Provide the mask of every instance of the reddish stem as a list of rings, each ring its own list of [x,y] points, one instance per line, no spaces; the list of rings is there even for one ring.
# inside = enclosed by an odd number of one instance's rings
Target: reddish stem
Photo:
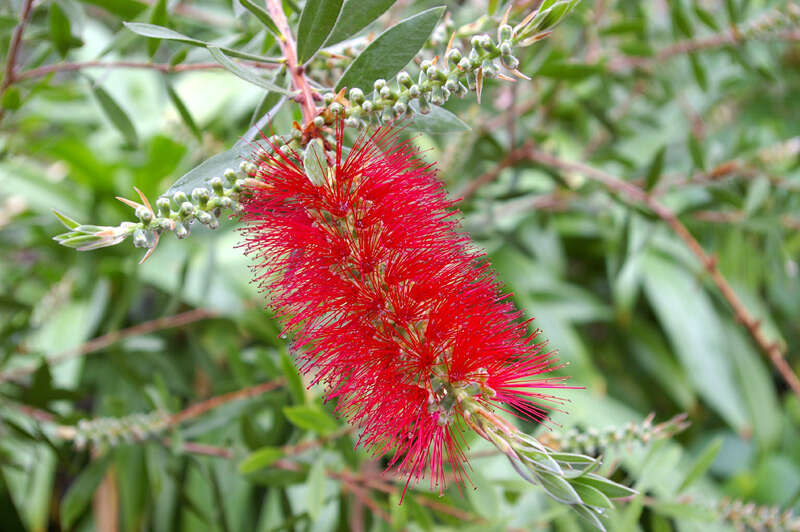
[[[280,46],[287,63],[287,68],[290,74],[294,88],[300,91],[301,95],[300,100],[304,123],[309,124],[317,114],[311,90],[304,76],[303,67],[297,63],[296,45],[292,35],[280,0],[266,0],[266,7],[270,16],[276,24],[281,34],[279,41]]]

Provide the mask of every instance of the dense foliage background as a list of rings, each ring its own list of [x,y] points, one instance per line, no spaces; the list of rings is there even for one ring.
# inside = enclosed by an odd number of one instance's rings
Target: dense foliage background
[[[86,253],[62,247],[51,239],[62,230],[52,208],[84,222],[115,225],[133,215],[115,196],[134,198],[133,185],[153,199],[184,173],[234,143],[278,98],[218,67],[205,48],[143,38],[122,26],[123,21],[151,22],[199,39],[265,56],[281,55],[273,36],[239,1],[62,0],[37,2],[0,1],[0,56],[7,57],[22,12],[31,7],[10,77],[3,79],[0,156],[0,529],[12,530],[152,530],[581,529],[588,525],[525,482],[483,441],[472,444],[471,484],[438,497],[425,483],[411,488],[399,506],[404,479],[382,474],[383,462],[353,447],[357,436],[333,416],[317,388],[305,389],[291,362],[288,346],[249,280],[248,263],[237,249],[236,222],[224,219],[217,231],[195,229],[187,241],[166,234],[145,264],[130,242]],[[772,509],[727,503],[728,498],[784,510],[800,508],[800,401],[766,355],[783,353],[796,374],[800,367],[800,193],[800,14],[792,3],[763,0],[584,0],[546,39],[522,50],[520,68],[532,81],[487,81],[479,105],[473,94],[446,103],[472,129],[437,133],[430,125],[414,137],[461,205],[466,230],[488,253],[501,279],[566,363],[573,386],[564,412],[554,412],[552,430],[526,425],[548,441],[604,454],[604,473],[642,493],[609,511],[607,526],[613,530],[723,530],[768,523]],[[361,35],[379,30],[425,8],[446,4],[453,24],[434,33],[430,53],[445,47],[449,30],[488,15],[486,1],[399,1]],[[308,67],[308,77],[326,88],[335,84],[348,58],[322,53]],[[621,430],[622,445],[592,431],[641,423],[653,412],[656,424],[685,412],[691,425]],[[300,106],[285,104],[271,122],[275,132],[287,134]],[[731,288],[757,323],[734,311],[717,278]],[[688,229],[708,255],[703,263],[690,247],[680,228]],[[510,20],[519,21],[539,2],[519,1]],[[284,2],[292,27],[296,29],[302,2]]]

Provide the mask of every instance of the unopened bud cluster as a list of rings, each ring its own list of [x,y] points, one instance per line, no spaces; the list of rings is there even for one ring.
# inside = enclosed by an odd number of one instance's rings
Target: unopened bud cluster
[[[505,24],[500,27],[497,41],[487,34],[474,35],[469,39],[470,49],[466,54],[457,46],[447,51],[443,61],[425,60],[421,62],[418,75],[414,77],[406,71],[401,71],[392,84],[381,78],[375,81],[371,91],[364,92],[361,88],[350,88],[347,94],[347,100],[344,104],[331,93],[323,95],[324,110],[315,120],[315,125],[321,127],[343,116],[348,127],[361,127],[368,123],[387,122],[402,118],[415,111],[424,114],[429,113],[432,105],[441,106],[453,95],[462,97],[471,91],[481,92],[484,79],[508,78],[504,71],[520,75],[518,71],[519,61],[513,52],[517,43],[512,26]]]
[[[249,160],[241,163],[239,172],[227,168],[222,177],[215,177],[208,180],[204,186],[196,187],[189,193],[177,191],[170,196],[161,196],[155,203],[155,210],[151,206],[130,202],[126,203],[135,207],[135,215],[139,222],[124,222],[117,227],[84,225],[60,216],[61,220],[72,231],[53,237],[62,245],[83,250],[94,249],[118,244],[130,236],[135,247],[151,249],[157,244],[159,236],[167,231],[174,232],[177,238],[182,239],[190,235],[192,225],[195,221],[215,230],[219,225],[219,218],[225,211],[235,214],[240,211],[240,196],[245,187],[248,176],[255,175],[256,167]]]
[[[121,418],[100,418],[79,421],[75,427],[59,427],[59,435],[73,440],[76,447],[80,449],[91,447],[111,447],[125,443],[139,442],[155,436],[169,426],[169,413],[162,411],[154,411],[156,412],[135,414]]]
[[[767,11],[748,24],[744,27],[739,29],[739,34],[744,38],[750,38],[766,36],[774,32],[795,27],[800,23],[800,5],[790,1],[788,4]]]
[[[639,443],[646,444],[654,440],[668,438],[686,429],[689,425],[686,419],[686,414],[680,414],[667,421],[656,425],[652,424],[653,418],[652,414],[640,424],[630,423],[623,427],[611,427],[603,429],[590,428],[584,432],[573,428],[563,433],[546,433],[539,439],[547,446],[565,452],[573,452],[594,455],[602,454],[604,450],[611,446]]]
[[[769,531],[800,531],[800,517],[796,516],[790,509],[782,512],[778,507],[760,506],[750,503],[745,503],[739,500],[722,500],[717,507],[720,517],[732,525],[736,530]]]

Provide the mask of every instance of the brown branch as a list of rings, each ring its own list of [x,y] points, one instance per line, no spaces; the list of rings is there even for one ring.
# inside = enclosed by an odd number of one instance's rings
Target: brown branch
[[[283,9],[281,0],[266,0],[267,11],[277,26],[281,34],[279,44],[287,63],[287,68],[290,74],[294,88],[301,92],[300,103],[305,124],[311,123],[316,114],[316,109],[311,90],[305,78],[302,65],[298,65],[296,46]]]
[[[125,61],[88,61],[84,62],[59,63],[40,67],[22,72],[15,77],[14,81],[20,81],[45,76],[56,72],[75,71],[92,68],[113,68],[146,69],[154,70],[165,73],[173,73],[203,70],[224,69],[219,63],[204,63],[182,64],[177,65],[143,62]],[[244,62],[251,66],[259,68],[273,68],[278,65],[253,62]]]
[[[786,360],[780,344],[772,341],[765,334],[760,322],[745,305],[719,270],[715,258],[708,254],[673,212],[640,188],[603,171],[581,163],[565,161],[535,149],[530,149],[527,155],[529,160],[568,172],[576,172],[601,184],[609,189],[646,206],[668,224],[698,259],[723,297],[731,307],[737,320],[743,324],[759,347],[795,394],[800,398],[800,381]]]
[[[520,161],[528,158],[528,154],[533,147],[532,141],[528,141],[521,147],[511,150],[501,162],[496,166],[468,183],[457,195],[463,201],[471,198],[480,188],[496,179],[505,168],[512,166]]]
[[[49,365],[54,365],[102,350],[119,341],[127,338],[151,333],[156,331],[183,326],[195,322],[215,317],[216,313],[206,309],[199,308],[171,316],[159,318],[124,329],[105,334],[87,342],[75,348],[63,352],[46,360]],[[33,366],[27,366],[9,370],[0,374],[0,382],[17,379],[36,371],[38,365]]]
[[[21,10],[19,23],[15,29],[11,39],[8,54],[6,60],[5,71],[3,79],[0,85],[0,98],[5,93],[8,88],[15,80],[15,70],[17,57],[21,43],[23,33],[32,9],[33,0],[24,0]],[[0,108],[0,119],[4,111]]]
[[[256,397],[280,387],[284,385],[284,379],[280,378],[274,380],[214,397],[194,404],[168,418],[167,426],[174,426],[204,414],[209,411],[231,402]]]
[[[800,30],[795,29],[753,37],[747,37],[735,30],[729,30],[703,38],[692,38],[679,41],[662,49],[652,57],[641,57],[625,56],[613,58],[608,64],[609,71],[618,72],[633,68],[651,68],[676,56],[704,50],[719,48],[740,43],[758,38],[792,42],[800,41]]]

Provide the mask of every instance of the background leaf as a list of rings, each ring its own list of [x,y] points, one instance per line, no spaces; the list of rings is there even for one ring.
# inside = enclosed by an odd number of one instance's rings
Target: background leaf
[[[342,8],[342,0],[307,0],[300,17],[297,38],[297,47],[298,61],[303,64],[310,59],[325,42],[333,29]]]
[[[408,64],[427,39],[435,27],[444,11],[445,7],[436,7],[424,11],[403,20],[382,33],[353,61],[336,84],[337,91],[344,87],[351,88],[357,87],[363,90],[371,90],[373,81],[377,79],[390,79]]]

